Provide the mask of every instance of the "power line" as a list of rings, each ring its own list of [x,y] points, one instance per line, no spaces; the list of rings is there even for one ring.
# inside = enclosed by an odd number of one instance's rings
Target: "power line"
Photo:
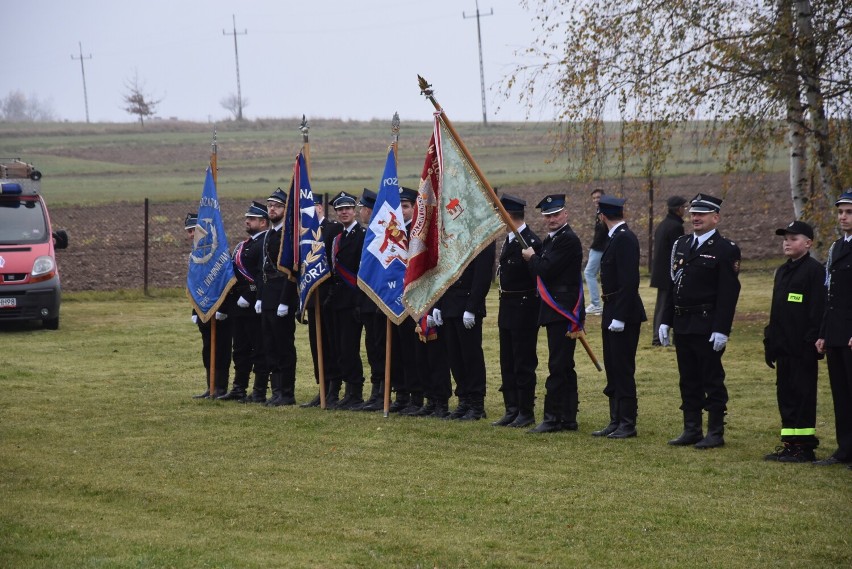
[[[475,17],[477,21],[477,29],[479,52],[479,59],[480,71],[483,124],[487,125],[486,103],[485,88],[484,73],[482,49],[482,44],[480,22],[480,17],[493,15],[493,7],[489,13],[480,14],[477,0],[476,3],[476,12],[475,16],[467,16],[463,11],[463,18],[467,19]]]
[[[88,104],[86,82],[84,64],[84,59],[92,59],[92,55],[90,54],[86,57],[83,56],[81,42],[78,42],[80,53],[79,58],[72,54],[71,57],[73,61],[79,59],[81,64],[82,79],[83,83],[84,99],[86,115],[86,122],[89,123],[90,122],[89,115],[89,109]]]
[[[223,29],[223,35],[233,35],[235,52],[237,87],[237,120],[243,120],[243,102],[241,94],[238,51],[237,42],[237,35],[247,35],[247,30],[244,30],[241,34],[236,31],[235,17],[232,13],[233,27],[233,31],[230,33]]]

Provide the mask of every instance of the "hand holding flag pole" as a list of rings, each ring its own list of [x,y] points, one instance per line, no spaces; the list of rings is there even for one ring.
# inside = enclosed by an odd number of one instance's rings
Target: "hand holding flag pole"
[[[522,248],[527,248],[528,245],[513,224],[507,212],[494,191],[452,125],[441,106],[434,97],[434,92],[431,85],[422,76],[418,75],[418,81],[422,94],[429,100],[440,114],[442,120],[448,129],[453,135],[461,150],[489,193],[492,201],[505,222],[512,230]],[[589,357],[598,371],[602,371],[602,367],[593,353],[585,337],[585,332],[581,328],[578,332],[568,332],[569,336],[580,341]]]

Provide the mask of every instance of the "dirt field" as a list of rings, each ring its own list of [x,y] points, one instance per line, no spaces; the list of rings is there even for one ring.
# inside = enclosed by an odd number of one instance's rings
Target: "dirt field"
[[[57,252],[64,291],[139,289],[144,285],[144,208],[142,204],[115,203],[101,206],[51,208],[54,228],[67,229],[70,240],[69,249]],[[779,172],[759,179],[728,178],[720,233],[738,243],[745,259],[780,258],[778,241],[773,232],[793,219],[792,208],[786,187],[786,175]],[[186,213],[196,210],[197,203],[151,203],[149,207],[149,244],[148,287],[181,287],[185,285],[188,248],[182,224]],[[504,187],[499,190],[522,197],[528,201],[528,223],[540,236],[545,233],[537,211],[532,208],[545,194],[566,192],[571,213],[569,222],[585,244],[590,243],[593,211],[588,195],[591,185],[540,184],[526,187]],[[655,217],[658,221],[665,214],[665,199],[674,193],[689,198],[700,192],[722,195],[723,180],[721,176],[692,176],[664,179],[655,191]],[[647,199],[645,189],[627,187],[623,193],[628,199],[628,221],[641,240],[644,266],[648,250]],[[248,202],[222,199],[224,219],[231,247],[244,237],[242,221]],[[609,193],[622,193],[605,185]]]

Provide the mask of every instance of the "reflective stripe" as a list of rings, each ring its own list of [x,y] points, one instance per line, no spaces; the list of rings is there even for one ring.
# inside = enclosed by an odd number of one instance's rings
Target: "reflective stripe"
[[[781,436],[802,436],[815,435],[815,427],[810,428],[781,428]]]

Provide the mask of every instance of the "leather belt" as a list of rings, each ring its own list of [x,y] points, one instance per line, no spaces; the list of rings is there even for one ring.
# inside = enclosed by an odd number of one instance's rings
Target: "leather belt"
[[[706,314],[713,311],[716,305],[710,304],[701,304],[703,305],[683,306],[674,306],[675,314],[679,316],[695,314]]]
[[[530,298],[536,296],[536,289],[528,289],[530,290],[518,291],[513,291],[499,290],[499,298]]]

